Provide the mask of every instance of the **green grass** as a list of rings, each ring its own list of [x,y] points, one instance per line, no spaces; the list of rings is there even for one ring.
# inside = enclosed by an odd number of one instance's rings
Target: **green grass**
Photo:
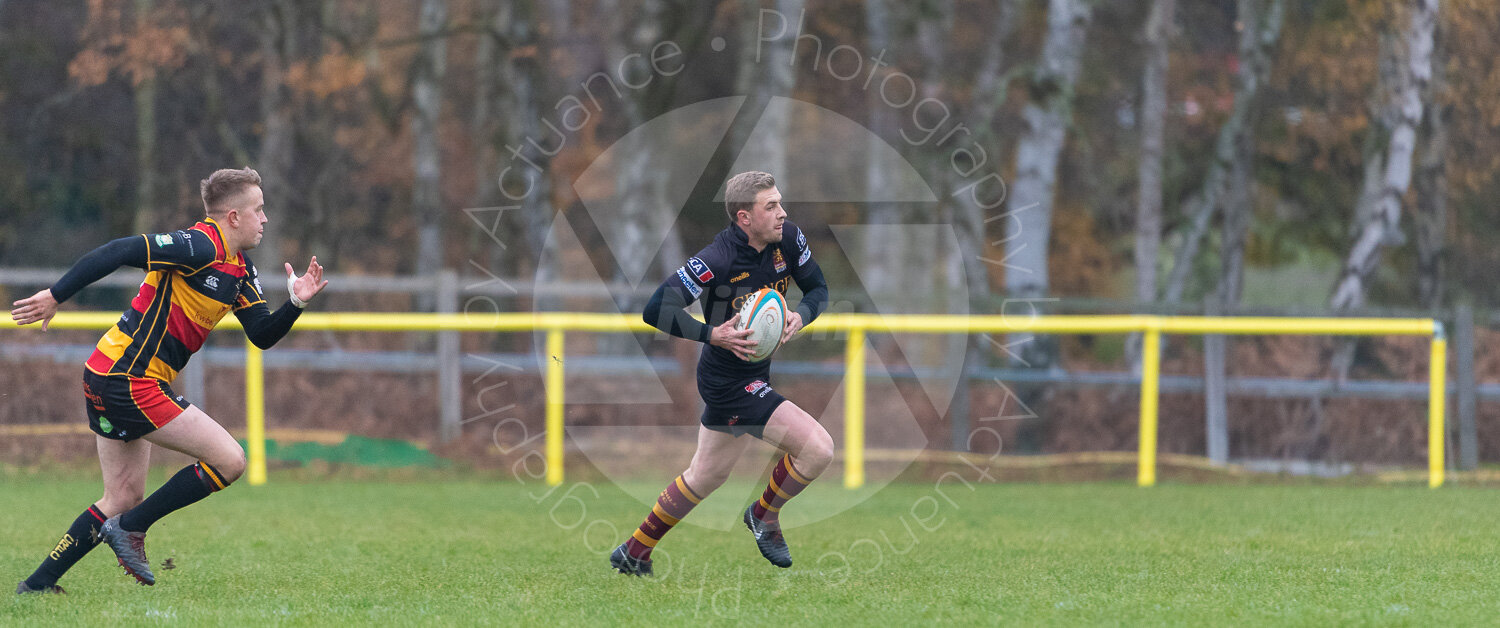
[[[69,596],[12,596],[0,603],[0,625],[203,624],[564,624],[761,623],[873,625],[897,624],[1446,625],[1490,624],[1500,613],[1500,544],[1493,528],[1500,506],[1492,491],[1468,488],[1167,485],[1145,490],[1122,484],[946,486],[940,494],[931,483],[893,485],[867,495],[832,518],[787,530],[797,564],[778,571],[760,559],[744,529],[729,526],[752,487],[740,484],[715,495],[693,515],[726,531],[682,524],[662,543],[656,579],[632,579],[608,572],[604,555],[642,518],[647,506],[610,483],[567,485],[549,495],[541,485],[506,482],[296,481],[275,475],[266,487],[239,486],[164,520],[153,529],[147,546],[156,565],[170,556],[178,568],[159,572],[157,587],[140,588],[119,572],[107,547],[98,548],[62,580]],[[26,576],[72,518],[96,496],[97,483],[15,476],[0,479],[0,561],[11,584]],[[823,492],[792,502],[789,512],[839,507],[832,481]]]

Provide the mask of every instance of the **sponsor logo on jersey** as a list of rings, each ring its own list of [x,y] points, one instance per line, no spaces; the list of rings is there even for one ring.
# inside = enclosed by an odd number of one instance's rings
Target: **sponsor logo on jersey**
[[[811,256],[811,251],[809,247],[804,247],[799,257],[798,262],[799,267],[805,265]]]
[[[680,280],[695,299],[702,295],[702,289],[690,278],[685,267],[679,267],[676,272]]]
[[[788,277],[783,277],[773,282],[762,286],[762,288],[769,288],[779,293],[784,299],[792,278]],[[756,293],[751,292],[735,297],[731,302],[730,310],[737,312],[742,308],[746,300]]]
[[[753,381],[744,388],[747,393],[751,393],[753,394],[767,387],[767,382],[758,379]]]
[[[217,276],[210,275],[205,278],[204,283],[209,289],[216,290],[219,288],[219,282]]]
[[[171,235],[167,234],[159,234],[155,236],[155,240],[158,246],[164,247],[173,244],[173,239]]]
[[[700,283],[706,283],[713,279],[714,275],[706,264],[700,259],[696,257],[690,257],[687,262],[687,266]]]
[[[805,235],[805,233],[799,231],[796,241],[797,246],[799,250],[806,250],[808,247]]]
[[[746,271],[732,278],[730,281],[732,283],[740,281],[749,277],[750,273]]]
[[[787,269],[787,265],[779,247],[773,250],[773,262],[776,273],[785,272]]]

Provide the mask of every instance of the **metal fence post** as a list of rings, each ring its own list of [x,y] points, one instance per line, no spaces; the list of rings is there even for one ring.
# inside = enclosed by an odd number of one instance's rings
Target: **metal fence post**
[[[1153,318],[1146,331],[1143,340],[1142,363],[1142,376],[1140,389],[1138,476],[1138,485],[1144,487],[1154,486],[1156,479],[1156,467],[1160,365],[1161,355],[1161,326],[1159,321]]]
[[[1475,344],[1474,312],[1472,306],[1464,304],[1457,307],[1455,315],[1454,345],[1457,392],[1458,435],[1459,468],[1466,470],[1476,469],[1479,461],[1476,416],[1477,391],[1474,362]]]
[[[549,327],[546,333],[545,419],[546,425],[545,433],[547,466],[546,479],[550,486],[560,485],[564,480],[564,433],[565,375],[563,359],[565,346],[563,329],[559,327]]]
[[[462,392],[461,385],[460,342],[459,332],[454,331],[439,331],[437,338],[438,382],[437,389],[439,401],[439,442],[449,443],[459,437],[461,430]],[[436,310],[440,313],[453,313],[458,311],[458,276],[451,268],[438,271],[436,285]]]
[[[1441,322],[1434,321],[1434,333],[1431,345],[1429,407],[1429,486],[1433,488],[1439,487],[1444,483],[1446,433],[1445,422],[1447,339]]]
[[[1229,338],[1215,333],[1203,336],[1204,354],[1204,383],[1206,451],[1209,459],[1216,465],[1225,465],[1228,461],[1227,392],[1227,372],[1226,365]],[[1217,300],[1211,299],[1206,314],[1217,317],[1221,313]]]
[[[865,449],[865,369],[866,337],[864,328],[857,326],[850,329],[846,343],[845,416],[845,472],[844,485],[848,490],[863,487],[865,480],[864,457]]]
[[[263,356],[261,350],[246,339],[245,384],[246,410],[247,480],[251,486],[264,485],[267,481],[265,437],[264,386]]]

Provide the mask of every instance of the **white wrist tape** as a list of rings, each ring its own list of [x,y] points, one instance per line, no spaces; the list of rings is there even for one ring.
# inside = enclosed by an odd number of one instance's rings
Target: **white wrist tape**
[[[300,309],[304,309],[308,304],[308,302],[301,299],[297,296],[294,289],[294,285],[297,278],[294,274],[289,274],[287,282],[287,287],[290,299],[293,305]]]

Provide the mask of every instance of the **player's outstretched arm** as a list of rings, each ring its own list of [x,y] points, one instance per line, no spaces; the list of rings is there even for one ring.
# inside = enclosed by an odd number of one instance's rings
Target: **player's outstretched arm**
[[[289,301],[272,313],[260,293],[253,271],[249,282],[242,285],[241,305],[236,307],[235,314],[242,324],[248,339],[260,349],[269,349],[287,334],[311,299],[321,292],[329,281],[322,279],[323,269],[313,257],[304,276],[298,277],[289,263],[284,264],[288,277]]]
[[[31,297],[14,302],[11,314],[14,321],[19,325],[26,325],[41,321],[41,330],[47,331],[51,319],[57,314],[58,302],[53,296],[51,288],[40,291]]]
[[[285,269],[288,275],[288,289],[292,302],[300,307],[304,307],[327,286],[328,281],[323,280],[323,267],[317,262],[317,258],[313,255],[305,274],[297,278],[291,263],[284,263]]]
[[[30,297],[13,303],[12,318],[18,325],[42,322],[42,330],[46,331],[60,304],[88,285],[110,274],[120,267],[126,265],[145,268],[148,262],[147,241],[139,235],[114,240],[81,257],[68,272],[51,287],[41,291]]]

